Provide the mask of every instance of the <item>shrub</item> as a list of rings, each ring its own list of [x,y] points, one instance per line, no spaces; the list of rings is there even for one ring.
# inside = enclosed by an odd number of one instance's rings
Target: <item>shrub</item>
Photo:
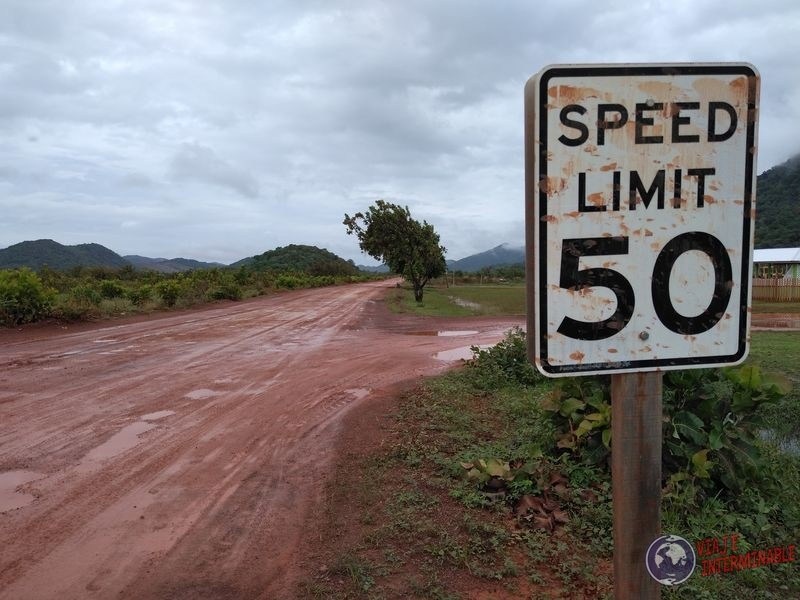
[[[181,292],[181,288],[178,282],[171,280],[167,280],[158,283],[156,286],[156,290],[164,305],[168,307],[172,307],[176,304]]]
[[[142,285],[127,292],[127,296],[131,303],[137,306],[141,306],[151,299],[153,291],[152,286],[148,285]]]
[[[103,280],[100,284],[100,294],[103,298],[110,299],[125,297],[125,288],[115,280]]]
[[[18,270],[8,271],[0,271],[0,323],[12,326],[35,321],[45,317],[50,313],[53,296],[53,292],[46,288],[36,274],[26,268]]]
[[[294,289],[296,288],[303,287],[303,281],[297,277],[293,275],[287,274],[279,274],[275,281],[275,286],[278,288]]]
[[[237,301],[242,299],[243,292],[239,285],[231,281],[227,282],[224,282],[212,291],[210,295],[213,300],[232,300]]]
[[[709,498],[722,495],[731,498],[749,486],[760,482],[764,473],[759,433],[763,424],[760,407],[776,401],[788,392],[789,384],[781,378],[762,374],[757,366],[745,366],[737,368],[670,371],[664,376],[662,475],[670,491],[685,485]],[[558,431],[557,451],[569,451],[579,459],[592,464],[605,464],[611,441],[611,404],[609,378],[584,378],[562,379],[542,406],[549,412]]]
[[[98,291],[90,285],[86,284],[78,284],[69,291],[69,300],[74,302],[79,305],[89,307],[96,307],[100,304],[102,297]]]
[[[518,326],[508,332],[503,340],[489,349],[481,349],[476,346],[472,346],[473,359],[468,365],[472,375],[472,384],[481,389],[491,389],[516,384],[533,385],[543,379],[527,358],[526,335]]]

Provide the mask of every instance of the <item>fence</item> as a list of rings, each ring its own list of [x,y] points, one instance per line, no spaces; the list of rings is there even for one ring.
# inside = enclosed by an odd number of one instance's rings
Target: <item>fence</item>
[[[800,302],[800,279],[784,278],[754,278],[752,282],[752,298],[755,301],[776,302]]]

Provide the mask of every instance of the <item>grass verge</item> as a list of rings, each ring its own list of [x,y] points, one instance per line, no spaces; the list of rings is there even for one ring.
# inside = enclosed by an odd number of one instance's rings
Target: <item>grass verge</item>
[[[447,287],[443,285],[426,286],[422,304],[415,303],[410,286],[397,287],[387,298],[388,306],[392,311],[427,316],[466,316],[479,315],[512,316],[525,314],[525,286],[517,284],[506,285],[463,285]]]
[[[753,301],[752,310],[755,313],[768,313],[793,314],[800,313],[800,302],[767,302]]]
[[[776,404],[765,408],[764,412],[768,427],[775,435],[775,439],[780,442],[800,439],[800,332],[754,331],[751,337],[751,346],[748,362],[761,365],[764,370],[780,373],[787,377],[792,383],[792,390]]]
[[[557,434],[551,416],[541,407],[553,384],[538,377],[524,359],[524,345],[518,339],[499,352],[483,352],[465,368],[428,381],[403,395],[389,416],[376,425],[378,440],[371,449],[340,463],[327,490],[329,507],[321,545],[329,549],[301,587],[301,598],[351,599],[464,598],[611,598],[612,588],[612,523],[610,477],[604,465],[593,464],[554,446]],[[693,541],[733,533],[740,534],[740,549],[760,549],[797,542],[800,535],[800,466],[796,457],[789,456],[764,443],[765,473],[780,474],[780,485],[748,484],[739,497],[706,497],[673,488],[665,491],[662,529]],[[705,577],[698,571],[686,584],[664,591],[664,598],[747,598],[751,600],[800,597],[800,568],[794,563]],[[486,467],[529,473],[526,477],[507,476],[501,494],[468,476],[482,458]],[[753,340],[755,357],[773,356],[775,366],[780,366],[779,342],[760,335]],[[521,499],[526,497],[530,510],[519,510]]]

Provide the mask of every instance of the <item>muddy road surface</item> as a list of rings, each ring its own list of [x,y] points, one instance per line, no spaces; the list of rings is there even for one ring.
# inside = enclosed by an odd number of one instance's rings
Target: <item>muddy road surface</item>
[[[380,300],[394,283],[380,282],[297,292],[167,316],[66,328],[57,326],[0,332],[0,600],[104,598],[143,599],[255,598],[294,598],[294,581],[303,575],[297,548],[313,524],[343,414],[403,381],[433,374],[453,365],[471,344],[493,344],[522,318],[430,319],[390,315]]]

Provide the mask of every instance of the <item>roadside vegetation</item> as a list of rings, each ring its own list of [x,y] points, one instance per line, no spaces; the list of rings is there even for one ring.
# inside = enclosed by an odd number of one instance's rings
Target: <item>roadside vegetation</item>
[[[526,360],[524,334],[517,329],[491,350],[474,349],[474,359],[459,370],[431,380],[402,397],[379,446],[358,463],[340,464],[328,489],[332,544],[337,549],[316,575],[303,582],[302,595],[311,598],[610,598],[612,593],[612,517],[609,461],[610,403],[607,377],[590,377],[552,382],[539,376]],[[739,535],[739,552],[795,544],[800,537],[800,462],[797,456],[781,451],[762,436],[767,409],[780,403],[787,389],[784,379],[767,375],[754,364],[738,368],[676,371],[665,374],[662,529],[693,541],[733,534]],[[702,577],[699,569],[686,584],[664,591],[664,598],[784,598],[800,596],[800,567],[795,563]]]
[[[272,293],[279,290],[319,287],[376,279],[381,277],[358,272],[354,267],[351,273],[343,274],[338,266],[335,272],[326,273],[325,265],[318,265],[310,272],[295,270],[254,269],[250,267],[202,269],[173,274],[137,270],[127,266],[120,269],[97,267],[78,267],[63,272],[44,267],[37,273],[25,268],[0,271],[0,326],[15,326],[51,318],[68,321],[105,318],[177,308],[186,308],[220,300],[238,300]]]

